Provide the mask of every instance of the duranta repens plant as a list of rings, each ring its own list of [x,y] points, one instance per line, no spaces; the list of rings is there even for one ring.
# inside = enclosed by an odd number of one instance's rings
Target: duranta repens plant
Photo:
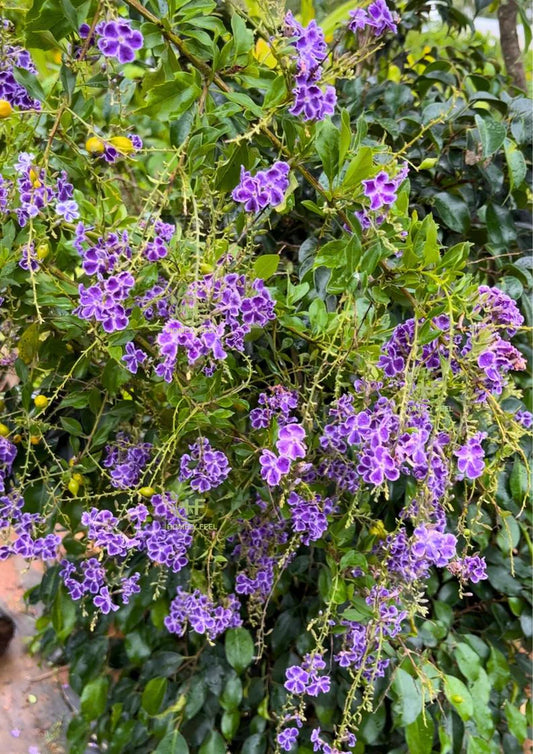
[[[80,704],[66,731],[67,751],[82,754],[88,747],[111,754],[238,754],[295,753],[519,754],[527,735],[528,654],[531,650],[529,459],[532,409],[528,380],[530,267],[520,220],[529,205],[525,96],[509,87],[503,74],[486,89],[475,58],[420,60],[409,70],[397,57],[399,42],[421,25],[421,3],[344,5],[318,24],[307,2],[300,16],[277,3],[218,6],[213,0],[41,1],[3,9],[0,54],[0,260],[2,399],[0,435],[0,554],[44,561],[44,577],[28,598],[44,606],[33,648],[69,667],[70,685]]]

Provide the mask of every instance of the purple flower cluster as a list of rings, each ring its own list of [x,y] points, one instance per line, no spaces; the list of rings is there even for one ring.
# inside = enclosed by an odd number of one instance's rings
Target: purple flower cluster
[[[477,583],[482,580],[486,580],[488,577],[486,570],[486,563],[484,558],[478,555],[466,556],[455,560],[448,564],[448,570],[459,578],[460,581],[465,582],[469,581],[473,583]]]
[[[481,476],[485,468],[485,460],[484,462],[485,453],[481,444],[487,435],[483,432],[477,432],[475,435],[471,436],[463,446],[458,447],[453,453],[457,458],[457,464],[458,472],[457,479],[461,480],[465,478],[473,480]]]
[[[524,370],[527,365],[525,359],[518,349],[501,337],[498,332],[494,332],[491,342],[479,355],[477,359],[477,364],[483,375],[482,383],[484,390],[495,395],[501,395],[508,382],[507,374],[511,371],[517,371]],[[463,350],[461,355],[468,355],[472,350],[472,342],[470,338]],[[481,400],[485,400],[485,393],[482,389],[478,395]],[[476,329],[472,332],[482,334],[484,332]]]
[[[187,622],[195,632],[201,634],[206,634],[210,641],[214,641],[216,637],[230,628],[242,626],[242,621],[239,615],[240,604],[236,596],[232,594],[228,595],[225,607],[223,604],[217,605],[206,595],[201,593],[198,589],[191,593],[185,591],[182,587],[178,587],[176,595],[170,606],[170,613],[164,620],[167,630],[180,636],[185,635]]]
[[[304,458],[307,451],[305,443],[305,430],[299,423],[290,423],[280,427],[276,444],[279,456],[267,449],[263,450],[260,457],[261,473],[262,478],[266,481],[269,486],[276,486],[281,482],[281,477],[289,473],[291,469],[292,462],[300,458]]]
[[[0,492],[4,492],[6,489],[6,480],[11,475],[13,464],[17,454],[17,447],[6,438],[0,435]]]
[[[0,496],[0,528],[5,530],[12,534],[16,534],[16,538],[8,544],[0,545],[0,560],[4,560],[13,555],[19,555],[26,559],[33,559],[52,560],[57,558],[61,539],[58,535],[51,533],[42,536],[38,536],[38,528],[46,522],[40,514],[23,513],[24,501],[20,495],[14,493],[8,496]]]
[[[54,182],[47,182],[46,170],[37,166],[34,162],[35,155],[31,153],[21,152],[14,166],[16,177],[16,192],[14,192],[14,183],[0,176],[0,210],[6,213],[14,209],[19,224],[22,228],[30,221],[45,211],[49,207],[53,209],[56,214],[67,222],[71,222],[79,217],[78,203],[73,198],[73,185],[68,181],[66,172],[62,171]],[[31,248],[31,244],[27,244],[27,248]]]
[[[277,522],[256,515],[251,521],[241,521],[238,537],[239,542],[235,547],[232,554],[233,558],[240,559],[246,563],[246,570],[242,570],[236,575],[235,590],[237,594],[246,594],[264,600],[271,592],[274,579],[274,571],[278,558],[278,547],[286,543],[288,538],[285,521]]]
[[[127,489],[137,486],[144,472],[144,468],[149,460],[152,448],[150,443],[131,444],[126,435],[118,433],[115,444],[106,446],[107,457],[103,460],[103,465],[112,471],[110,473],[112,486],[119,489]]]
[[[360,8],[350,11],[351,20],[348,24],[348,29],[354,33],[370,28],[376,37],[381,35],[387,31],[397,34],[397,26],[398,18],[397,14],[391,12],[384,0],[374,0],[366,9]]]
[[[292,38],[291,44],[297,51],[296,63],[297,67],[297,73],[295,77],[295,87],[292,91],[294,98],[294,102],[289,111],[292,115],[303,116],[304,121],[317,120],[322,120],[334,113],[336,102],[336,94],[334,86],[326,86],[324,90],[319,82],[323,72],[321,64],[327,56],[327,47],[323,31],[313,19],[305,28],[296,20],[290,10],[285,17],[285,35]]]
[[[191,488],[198,492],[202,493],[215,488],[224,482],[231,470],[228,460],[223,452],[214,450],[206,438],[202,438],[189,446],[190,453],[183,454],[180,460],[180,472],[179,477],[180,481],[189,481]]]
[[[245,211],[256,213],[269,206],[275,207],[282,202],[289,185],[288,177],[290,168],[286,162],[278,161],[267,169],[258,171],[254,176],[241,165],[240,182],[232,191],[232,197],[236,202],[243,203]]]
[[[484,314],[488,317],[490,322],[495,326],[505,327],[508,336],[512,337],[524,322],[524,317],[520,312],[514,300],[498,288],[483,285],[478,287],[479,303],[474,310]]]
[[[393,638],[401,632],[403,623],[407,617],[407,611],[398,609],[400,593],[399,589],[390,590],[384,587],[376,586],[372,587],[369,594],[366,598],[366,603],[373,608],[376,618],[376,622],[380,627],[383,634],[389,637]]]
[[[143,47],[143,35],[137,30],[131,29],[131,21],[121,18],[99,23],[95,28],[95,33],[97,37],[96,43],[101,52],[107,57],[113,57],[123,64],[132,62],[135,58],[136,52]],[[82,39],[86,39],[90,33],[90,26],[84,22],[79,29],[79,34]],[[95,40],[91,39],[91,43]]]
[[[301,666],[294,665],[287,668],[286,673],[285,688],[290,692],[297,695],[307,694],[315,697],[322,693],[327,693],[330,689],[331,681],[329,676],[318,673],[325,669],[326,665],[322,655],[317,653],[313,655],[308,654],[305,656]]]
[[[330,415],[335,421],[326,425],[320,440],[321,447],[333,456],[331,461],[326,458],[319,469],[320,473],[337,482],[341,488],[356,488],[360,480],[373,486],[379,486],[386,481],[396,481],[401,473],[420,479],[425,479],[436,498],[448,471],[440,453],[441,445],[447,438],[443,436],[432,438],[433,427],[427,405],[410,401],[402,424],[397,413],[398,408],[393,400],[380,396],[378,391],[377,400],[370,406],[357,412],[352,403],[343,396],[331,410]],[[349,455],[354,458],[348,467],[344,458],[340,464],[336,463],[338,455]],[[436,469],[432,462],[436,454],[438,458]]]
[[[84,249],[86,230],[81,222],[77,228],[75,245],[82,257],[82,268],[87,275],[96,276],[96,282],[87,287],[82,284],[78,286],[80,301],[73,313],[82,319],[100,322],[105,332],[111,333],[118,330],[123,330],[128,326],[130,310],[127,306],[127,300],[136,281],[127,269],[118,272],[121,265],[128,263],[132,255],[132,251],[129,241],[128,233],[125,231],[120,235],[112,233],[98,239],[96,243]]]
[[[313,745],[313,752],[320,752],[323,754],[345,754],[336,747],[329,744],[321,735],[321,727],[317,727],[312,730],[310,740]],[[349,749],[355,747],[357,740],[353,733],[347,732],[344,737],[344,740]]]
[[[192,534],[193,526],[187,521],[185,509],[178,506],[172,495],[166,493],[162,495],[154,495],[151,500],[152,513],[143,503],[128,510],[127,517],[133,529],[130,536],[119,529],[121,520],[108,510],[92,509],[83,513],[81,523],[88,528],[88,538],[109,557],[123,560],[132,552],[144,552],[153,564],[166,567],[176,574],[188,564],[187,552],[192,543]],[[132,592],[125,596],[131,596]]]
[[[162,361],[156,368],[155,373],[171,383],[175,369],[180,347],[186,350],[189,365],[202,358],[207,357],[211,360],[206,368],[211,375],[217,361],[226,359],[228,350],[244,351],[244,337],[255,327],[262,327],[275,318],[273,301],[268,290],[261,279],[257,279],[250,285],[244,276],[231,273],[218,280],[211,274],[191,284],[187,290],[184,299],[184,319],[192,320],[191,326],[178,319],[170,319],[157,337],[157,343]]]
[[[102,614],[106,615],[119,609],[119,605],[113,601],[113,597],[121,596],[123,604],[128,604],[132,595],[140,592],[139,580],[141,575],[136,572],[129,577],[122,578],[119,586],[111,594],[107,581],[107,576],[105,568],[96,558],[92,557],[80,563],[78,567],[68,560],[63,560],[61,564],[60,575],[71,598],[77,601],[87,596],[91,597],[93,604]]]
[[[342,640],[341,650],[334,656],[340,667],[349,668],[356,671],[363,669],[362,674],[366,681],[370,681],[384,676],[385,671],[389,664],[389,660],[376,657],[375,653],[378,649],[378,643],[376,639],[371,637],[370,627],[355,621],[344,621],[340,623],[347,628]]]
[[[12,106],[24,110],[41,110],[41,102],[30,95],[25,87],[16,81],[14,74],[14,68],[19,68],[27,71],[33,74],[37,72],[30,55],[28,51],[18,46],[4,45],[0,55],[0,99],[8,101]]]
[[[298,395],[296,391],[286,389],[281,385],[277,385],[270,388],[270,395],[266,393],[261,393],[258,400],[259,406],[250,412],[250,422],[253,429],[264,429],[268,427],[271,421],[275,418],[280,426],[292,423],[297,420],[291,415],[291,411],[298,407]]]
[[[294,491],[288,495],[287,502],[290,507],[292,525],[293,531],[301,533],[301,540],[304,545],[308,545],[313,541],[320,539],[326,531],[328,527],[327,515],[331,513],[334,509],[334,503],[331,499],[327,498],[323,500],[320,495],[315,495],[309,501],[303,498]]]

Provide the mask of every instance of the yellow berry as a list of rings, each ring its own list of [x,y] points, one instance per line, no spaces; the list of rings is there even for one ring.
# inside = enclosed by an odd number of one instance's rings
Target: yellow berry
[[[15,444],[19,444],[22,440],[22,436],[18,433],[14,435],[12,439]]]
[[[41,437],[40,435],[31,435],[30,437],[30,441],[32,445],[36,445],[40,443]]]
[[[35,407],[41,410],[46,408],[49,404],[49,400],[46,396],[42,395],[39,395],[34,398],[34,403]]]
[[[385,539],[388,533],[382,521],[378,520],[369,528],[369,533],[379,539]]]
[[[144,497],[149,498],[156,494],[156,490],[154,488],[150,487],[144,487],[139,489],[139,494]]]
[[[74,496],[78,495],[80,485],[78,481],[74,478],[73,478],[71,479],[70,479],[67,486],[70,493]]]
[[[72,479],[78,482],[79,485],[83,485],[84,483],[84,478],[82,474],[78,473],[75,473],[72,475]]]
[[[135,151],[132,141],[126,137],[118,136],[120,137],[113,137],[108,140],[111,145],[120,153],[126,155],[131,153]]]
[[[0,100],[0,118],[6,118],[10,116],[13,110],[13,109],[9,101],[5,100]]]
[[[33,168],[31,168],[29,172],[29,177],[31,181],[34,188],[39,188],[43,185],[42,184],[39,178],[39,173]]]
[[[49,252],[49,248],[48,244],[44,243],[38,246],[36,252],[37,257],[39,260],[43,260],[48,254]]]
[[[90,137],[86,142],[85,147],[87,151],[91,154],[102,154],[105,150],[105,144],[103,140],[97,137]]]
[[[4,423],[0,424],[0,436],[5,437],[6,437],[9,435],[10,431],[8,427],[4,424],[2,424]]]
[[[70,457],[69,463],[68,461],[70,467],[72,467],[76,465],[77,461],[76,457],[74,455],[71,459]]]

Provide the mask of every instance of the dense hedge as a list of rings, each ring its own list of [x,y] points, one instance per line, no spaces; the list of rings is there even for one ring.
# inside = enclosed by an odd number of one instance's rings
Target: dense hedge
[[[2,558],[15,553],[47,562],[44,578],[28,597],[45,605],[35,646],[56,662],[67,663],[81,709],[67,730],[69,752],[84,752],[89,739],[110,753],[412,752],[520,753],[527,734],[527,693],[531,633],[528,432],[533,422],[528,370],[532,270],[530,256],[531,102],[508,82],[492,49],[479,38],[458,35],[466,19],[447,2],[438,7],[452,25],[447,36],[423,30],[425,4],[411,1],[391,10],[380,0],[357,10],[341,5],[316,25],[311,4],[303,3],[300,20],[275,4],[218,7],[213,0],[107,3],[44,0],[24,11],[6,10],[0,65],[2,363],[5,369],[0,442]]]

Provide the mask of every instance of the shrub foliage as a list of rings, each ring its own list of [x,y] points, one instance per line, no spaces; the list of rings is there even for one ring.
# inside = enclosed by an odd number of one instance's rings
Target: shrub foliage
[[[44,580],[28,596],[45,604],[34,647],[68,666],[81,709],[66,731],[70,752],[83,752],[91,739],[111,753],[405,752],[519,752],[526,737],[526,689],[532,625],[530,613],[527,432],[533,422],[527,370],[531,262],[527,257],[530,101],[509,85],[482,42],[474,38],[410,53],[405,41],[420,33],[424,4],[341,6],[317,25],[308,2],[297,19],[278,4],[218,7],[213,0],[100,2],[45,0],[5,14],[0,64],[2,362],[4,366],[0,458],[2,558],[15,554],[46,561]],[[450,3],[440,7],[450,23],[465,24]]]

